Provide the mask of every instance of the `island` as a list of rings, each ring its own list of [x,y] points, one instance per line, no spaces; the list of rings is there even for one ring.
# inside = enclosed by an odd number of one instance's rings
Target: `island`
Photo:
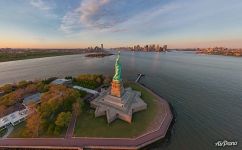
[[[96,149],[139,149],[165,137],[173,117],[169,104],[163,99],[146,87],[138,83],[139,76],[135,82],[131,81],[123,81],[122,76],[122,68],[120,60],[120,52],[115,63],[115,73],[113,78],[98,74],[82,74],[76,77],[68,76],[64,78],[59,78],[53,77],[43,80],[27,81],[23,81],[13,84],[7,84],[0,87],[1,94],[0,99],[0,131],[3,138],[0,141],[0,147],[24,148],[28,147],[37,148],[76,148],[81,149],[85,148]]]
[[[106,52],[101,52],[103,53],[93,53],[85,55],[85,57],[93,57],[100,58],[108,56],[114,55],[114,54]]]

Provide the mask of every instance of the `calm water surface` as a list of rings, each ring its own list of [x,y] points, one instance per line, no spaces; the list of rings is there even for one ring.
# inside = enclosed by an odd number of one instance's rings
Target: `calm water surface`
[[[172,52],[164,54],[160,53],[143,53],[121,52],[121,60],[123,68],[123,79],[135,80],[137,72],[147,75],[140,81],[153,90],[172,104],[177,114],[175,125],[173,127],[171,139],[168,143],[159,144],[154,149],[177,150],[177,149],[188,150],[197,150],[218,149],[213,145],[217,140],[238,141],[238,146],[224,148],[227,149],[242,149],[242,58],[218,56],[202,56],[194,54],[190,52]],[[18,81],[24,79],[29,79],[43,78],[53,76],[57,76],[62,77],[70,75],[77,75],[81,73],[99,73],[113,75],[114,69],[115,56],[100,58],[87,58],[82,55],[72,55],[70,56],[63,56],[44,58],[6,62],[0,63],[0,84]]]

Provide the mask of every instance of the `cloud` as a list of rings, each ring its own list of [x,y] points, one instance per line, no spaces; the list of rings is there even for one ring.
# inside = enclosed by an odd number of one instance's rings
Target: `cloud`
[[[182,7],[180,4],[174,3],[173,2],[171,3],[160,5],[158,5],[142,11],[143,12],[138,13],[131,18],[126,22],[125,21],[123,25],[127,27],[141,28],[147,27],[147,25],[155,25],[159,24],[160,25],[158,26],[167,24],[167,20],[163,19],[167,16],[172,13],[178,11],[176,10],[180,10]],[[161,21],[162,20],[164,21]]]
[[[58,15],[59,14],[54,13],[54,9],[56,8],[56,4],[51,1],[35,0],[30,0],[30,5],[39,10],[45,15],[45,17],[53,19],[53,18],[56,19],[60,19]]]
[[[75,9],[75,10],[68,12],[62,19],[61,25],[60,26],[60,30],[66,33],[72,33],[74,30],[79,29],[80,29],[82,25],[81,24],[80,17],[80,13],[79,9]]]
[[[129,29],[122,25],[136,24],[141,24],[146,21],[148,22],[150,18],[154,18],[163,13],[169,12],[174,10],[178,6],[171,4],[173,5],[165,5],[159,0],[148,1],[144,0],[124,0],[120,1],[112,0],[82,0],[77,8],[73,9],[65,14],[63,18],[60,26],[60,30],[66,33],[75,33],[82,30],[96,30],[100,31],[121,32],[125,32]]]
[[[101,28],[108,28],[113,25],[112,24],[110,21],[102,19],[109,15],[107,10],[103,10],[102,8],[109,3],[110,3],[111,0],[84,0],[81,4],[79,8],[80,14],[80,19],[81,23],[82,23],[88,27]]]
[[[31,5],[39,9],[44,10],[51,10],[52,8],[52,7],[42,0],[31,0],[30,3]]]
[[[196,3],[190,3],[193,1],[189,0],[185,2],[178,0],[173,1],[169,2],[162,2],[159,0],[145,1],[147,0],[124,0],[120,1],[112,0],[82,0],[77,8],[75,8],[65,14],[61,21],[60,30],[66,33],[80,33],[80,31],[84,30],[88,31],[93,30],[107,32],[119,32],[146,31],[151,33],[149,30],[153,28],[159,30],[159,32],[164,32],[168,29],[181,25],[186,24],[191,20],[195,20],[198,18],[202,18],[198,15],[203,14],[204,16],[204,12],[200,13],[192,14],[190,10],[191,9],[194,11],[199,10],[202,5],[208,5],[204,2]],[[192,6],[192,8],[189,7]]]
[[[111,19],[107,19],[108,15],[109,17],[111,15],[107,12],[109,11],[103,9],[105,5],[109,4],[112,1],[110,0],[83,0],[80,4],[80,6],[71,11],[67,12],[65,16],[62,18],[62,22],[60,26],[60,30],[64,31],[66,33],[70,33],[76,30],[84,28],[93,29],[101,29],[108,28],[112,27],[115,23],[116,21]]]
[[[78,8],[76,8],[71,11],[67,12],[65,16],[63,17],[62,22],[60,26],[60,30],[65,31],[63,32],[69,33],[73,32],[77,30],[85,29],[94,30],[104,30],[112,28],[119,24],[128,20],[130,15],[131,16],[135,14],[133,13],[135,12],[122,10],[127,6],[129,2],[126,0],[122,1],[106,0],[82,0]],[[125,31],[123,30],[116,30],[116,29],[113,31]]]
[[[128,30],[129,29],[122,28],[118,28],[116,29],[112,29],[111,32],[127,32]]]

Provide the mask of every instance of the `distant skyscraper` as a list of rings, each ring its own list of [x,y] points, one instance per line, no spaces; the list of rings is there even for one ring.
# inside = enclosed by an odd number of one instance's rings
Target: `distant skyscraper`
[[[163,47],[163,51],[166,51],[167,49],[167,45],[164,45]]]
[[[101,44],[101,48],[103,51],[103,44]]]
[[[154,50],[159,51],[160,51],[160,47],[157,43],[156,49]]]
[[[149,47],[147,44],[145,47],[145,51],[148,51]]]

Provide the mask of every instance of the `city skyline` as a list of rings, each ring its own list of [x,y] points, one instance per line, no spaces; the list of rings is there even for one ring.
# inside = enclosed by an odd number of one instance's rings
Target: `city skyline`
[[[116,0],[75,0],[71,1],[65,0],[60,1],[54,0],[44,1],[46,0],[1,0],[0,5],[0,47],[23,48],[81,48],[103,44],[105,48],[151,44],[167,44],[171,48],[186,48],[209,47],[220,46],[234,48],[242,48],[242,30],[241,26],[242,22],[242,1],[238,0],[226,1],[228,0],[197,0],[196,2],[191,0],[153,0],[149,1],[143,0],[135,0],[131,1],[125,0],[120,1]]]

